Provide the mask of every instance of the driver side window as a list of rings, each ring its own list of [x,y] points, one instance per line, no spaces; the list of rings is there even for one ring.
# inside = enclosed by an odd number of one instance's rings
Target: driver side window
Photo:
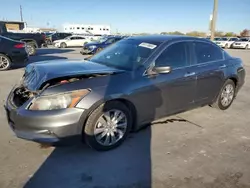
[[[175,43],[166,48],[156,60],[155,62],[155,66],[159,67],[162,66],[169,66],[173,69],[175,68],[179,68],[184,67],[188,65],[187,56],[187,48],[188,46],[186,42],[177,42],[179,43]]]

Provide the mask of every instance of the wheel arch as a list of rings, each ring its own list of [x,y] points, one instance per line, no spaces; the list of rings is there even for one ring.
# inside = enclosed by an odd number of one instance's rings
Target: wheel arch
[[[29,43],[34,43],[35,44],[35,48],[38,48],[37,42],[33,39],[21,39],[22,42]]]
[[[98,101],[89,108],[85,114],[81,117],[80,123],[81,127],[79,127],[81,133],[83,133],[85,125],[88,119],[92,112],[96,109],[101,105],[105,103],[113,101],[117,101],[121,102],[131,111],[131,115],[133,119],[132,130],[133,131],[135,131],[137,128],[137,111],[135,105],[129,100],[125,98],[114,98],[110,99],[104,100],[103,99]]]

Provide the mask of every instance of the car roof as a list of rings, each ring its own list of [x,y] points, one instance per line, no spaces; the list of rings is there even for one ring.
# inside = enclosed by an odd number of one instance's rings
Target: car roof
[[[144,36],[136,36],[128,37],[128,39],[133,39],[143,41],[161,42],[166,42],[172,40],[176,40],[189,39],[203,41],[208,41],[206,40],[208,39],[195,37],[183,35],[146,35]]]

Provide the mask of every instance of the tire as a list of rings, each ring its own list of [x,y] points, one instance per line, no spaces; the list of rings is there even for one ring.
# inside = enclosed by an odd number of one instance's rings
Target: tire
[[[225,49],[228,49],[229,47],[227,43],[225,46]]]
[[[0,71],[4,71],[10,69],[11,65],[11,61],[6,55],[2,54],[0,54]]]
[[[35,55],[36,53],[36,48],[34,43],[26,43],[26,47],[28,55],[31,56]]]
[[[60,44],[60,48],[67,48],[67,44],[64,42]]]
[[[245,48],[247,51],[249,46],[248,45],[248,43]]]
[[[121,145],[128,135],[131,129],[132,125],[132,116],[128,108],[122,103],[118,101],[111,101],[103,104],[94,110],[88,118],[84,128],[83,137],[88,146],[98,151],[105,151],[113,149]],[[124,117],[126,117],[118,121],[119,122],[115,125],[119,125],[120,128],[114,128],[117,130],[113,132],[114,137],[111,136],[112,134],[112,133],[107,133],[106,131],[106,135],[101,138],[103,139],[97,139],[105,132],[108,128],[105,131],[105,126],[109,126],[112,127],[112,125],[110,124],[103,123],[98,123],[102,116],[103,118],[104,113],[109,114],[113,114],[111,113],[115,110],[119,113],[119,112],[123,113]],[[103,131],[99,133],[97,133],[97,129],[98,125],[102,127],[98,130],[103,129]],[[123,132],[122,136],[120,139],[119,136],[118,131]],[[112,143],[111,139],[112,138],[110,137],[117,139],[116,142]],[[106,138],[109,137],[108,139],[109,143],[105,143]],[[125,126],[121,126],[122,124],[126,124],[127,121],[127,125],[125,129]],[[114,117],[112,116],[108,116],[112,119]],[[118,115],[117,117],[123,117]],[[109,128],[112,132],[111,128]]]
[[[217,98],[215,103],[211,105],[213,106],[212,107],[222,110],[224,110],[228,109],[231,105],[235,97],[236,93],[236,87],[234,81],[230,79],[228,79],[224,84]],[[229,97],[230,99],[230,103],[229,101],[227,105],[223,104],[223,93],[226,89],[228,87],[232,87],[232,97],[231,99],[228,95],[227,99]]]

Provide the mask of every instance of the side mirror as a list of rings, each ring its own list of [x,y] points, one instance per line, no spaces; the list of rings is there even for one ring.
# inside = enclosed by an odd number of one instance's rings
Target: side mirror
[[[171,72],[171,67],[167,66],[162,66],[160,67],[154,67],[153,66],[152,71],[159,74],[166,74]]]

